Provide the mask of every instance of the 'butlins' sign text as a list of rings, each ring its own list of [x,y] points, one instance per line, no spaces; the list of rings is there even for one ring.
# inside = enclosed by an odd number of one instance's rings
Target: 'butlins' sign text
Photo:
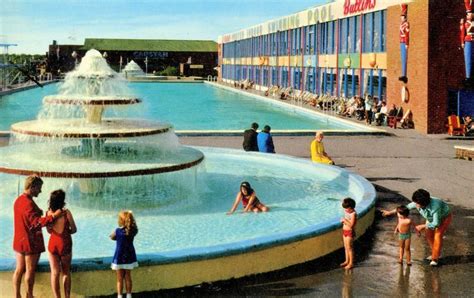
[[[354,3],[350,3],[353,1],[349,0],[345,0],[344,5],[344,16],[350,15],[351,14],[364,12],[364,11],[372,9],[376,6],[376,0],[355,0]]]

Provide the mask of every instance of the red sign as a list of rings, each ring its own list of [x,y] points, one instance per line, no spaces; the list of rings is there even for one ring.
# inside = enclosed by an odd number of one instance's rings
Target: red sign
[[[374,8],[376,4],[376,0],[355,0],[355,3],[351,4],[351,0],[345,0],[344,7],[344,15],[359,13]]]

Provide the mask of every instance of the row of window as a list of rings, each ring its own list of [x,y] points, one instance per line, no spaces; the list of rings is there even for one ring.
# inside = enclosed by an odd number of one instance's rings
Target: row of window
[[[339,46],[338,53],[359,53],[362,45],[362,52],[385,52],[386,14],[386,10],[375,12],[324,23],[302,27],[227,43],[223,44],[223,57],[228,58],[295,55],[332,54],[336,53],[336,43],[338,37],[339,39]]]
[[[384,70],[364,69],[339,69],[339,79],[335,68],[328,68],[270,67],[248,66],[239,65],[235,66],[224,65],[222,68],[223,79],[227,79],[236,81],[245,80],[250,80],[261,86],[279,85],[281,87],[292,87],[298,90],[305,90],[317,94],[324,94],[348,97],[365,94],[376,96],[380,99],[384,99],[386,92],[386,74]],[[363,90],[360,90],[361,86],[362,81]]]

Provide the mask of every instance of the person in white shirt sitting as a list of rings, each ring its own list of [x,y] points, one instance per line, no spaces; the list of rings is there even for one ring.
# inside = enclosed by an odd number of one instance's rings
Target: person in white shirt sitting
[[[385,101],[382,101],[382,105],[379,112],[376,113],[375,116],[376,125],[379,126],[385,121],[388,111],[387,105]]]

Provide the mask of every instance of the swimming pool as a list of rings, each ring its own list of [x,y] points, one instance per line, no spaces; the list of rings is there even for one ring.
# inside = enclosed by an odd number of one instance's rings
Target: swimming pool
[[[275,130],[311,131],[320,130],[367,131],[364,127],[324,116],[319,116],[315,113],[305,112],[291,106],[285,107],[262,101],[246,95],[205,84],[173,83],[129,83],[130,87],[135,95],[143,99],[143,104],[132,110],[117,110],[110,112],[107,116],[129,116],[164,121],[172,123],[177,131],[241,131],[248,128],[252,122],[257,122],[262,126],[268,124]],[[0,130],[9,130],[12,123],[36,118],[41,108],[41,102],[44,96],[57,93],[60,83],[23,91],[9,95],[0,98]]]
[[[115,196],[96,196],[87,200],[80,191],[77,179],[62,179],[46,178],[43,194],[36,200],[43,210],[47,210],[47,194],[55,189],[62,188],[68,193],[68,207],[74,212],[79,232],[74,236],[75,260],[110,256],[115,244],[107,238],[116,225],[116,214],[122,209],[132,209],[139,220],[140,233],[137,237],[136,248],[140,255],[155,254],[185,255],[223,245],[230,247],[273,243],[277,239],[300,237],[301,230],[315,231],[320,229],[325,230],[338,228],[343,211],[340,205],[342,198],[349,196],[357,200],[359,213],[373,205],[374,194],[371,185],[356,175],[334,167],[315,165],[308,161],[280,155],[277,161],[273,155],[243,153],[237,150],[198,147],[205,155],[204,165],[197,169],[197,181],[193,191],[187,190],[170,194],[171,189],[180,188],[176,183],[167,187],[167,191],[147,199],[132,176],[109,179],[108,184],[116,181],[118,185],[130,184],[137,188],[134,192]],[[0,237],[0,259],[14,259],[14,252],[10,249],[13,229],[12,206],[18,190],[16,186],[24,180],[23,176],[1,175],[0,198],[0,224],[5,230]],[[271,212],[258,215],[250,214],[240,214],[241,206],[233,217],[225,214],[231,207],[242,180],[250,181],[257,191],[259,198],[271,208]],[[157,177],[149,177],[153,180],[157,183]],[[167,179],[169,183],[178,179]],[[172,175],[186,175],[180,172]],[[188,177],[186,184],[191,184]],[[42,260],[47,260],[44,253]]]
[[[122,195],[112,196],[92,195],[86,192],[91,188],[83,187],[99,180],[45,178],[43,193],[35,200],[43,210],[47,205],[47,195],[52,189],[63,188],[67,193],[67,202],[74,215],[79,231],[73,235],[74,247],[73,268],[74,272],[73,293],[78,296],[111,295],[115,290],[115,277],[109,270],[115,243],[107,237],[116,227],[118,210],[132,209],[137,219],[139,233],[134,241],[140,267],[134,270],[134,289],[139,292],[180,287],[273,271],[318,258],[342,248],[340,219],[343,215],[340,199],[349,196],[356,200],[358,217],[357,236],[362,235],[372,223],[374,216],[375,190],[370,183],[358,175],[337,167],[315,164],[310,161],[277,154],[251,153],[233,149],[197,147],[206,156],[201,166],[193,169],[197,175],[181,176],[182,184],[157,185],[162,192],[160,196],[146,196],[133,177],[120,177],[107,179],[105,186],[110,184],[134,187]],[[4,232],[0,233],[0,288],[11,289],[11,275],[15,264],[14,253],[11,248],[13,229],[12,204],[22,188],[24,177],[0,174],[0,224]],[[242,180],[248,180],[258,193],[259,199],[270,208],[270,212],[257,214],[241,214],[242,207],[233,215],[226,215]],[[35,289],[42,296],[50,296],[49,269],[46,254],[42,254]],[[161,176],[141,177],[156,185],[163,179],[170,182],[179,181]],[[186,173],[176,172],[174,178]],[[44,232],[46,244],[49,236]]]

